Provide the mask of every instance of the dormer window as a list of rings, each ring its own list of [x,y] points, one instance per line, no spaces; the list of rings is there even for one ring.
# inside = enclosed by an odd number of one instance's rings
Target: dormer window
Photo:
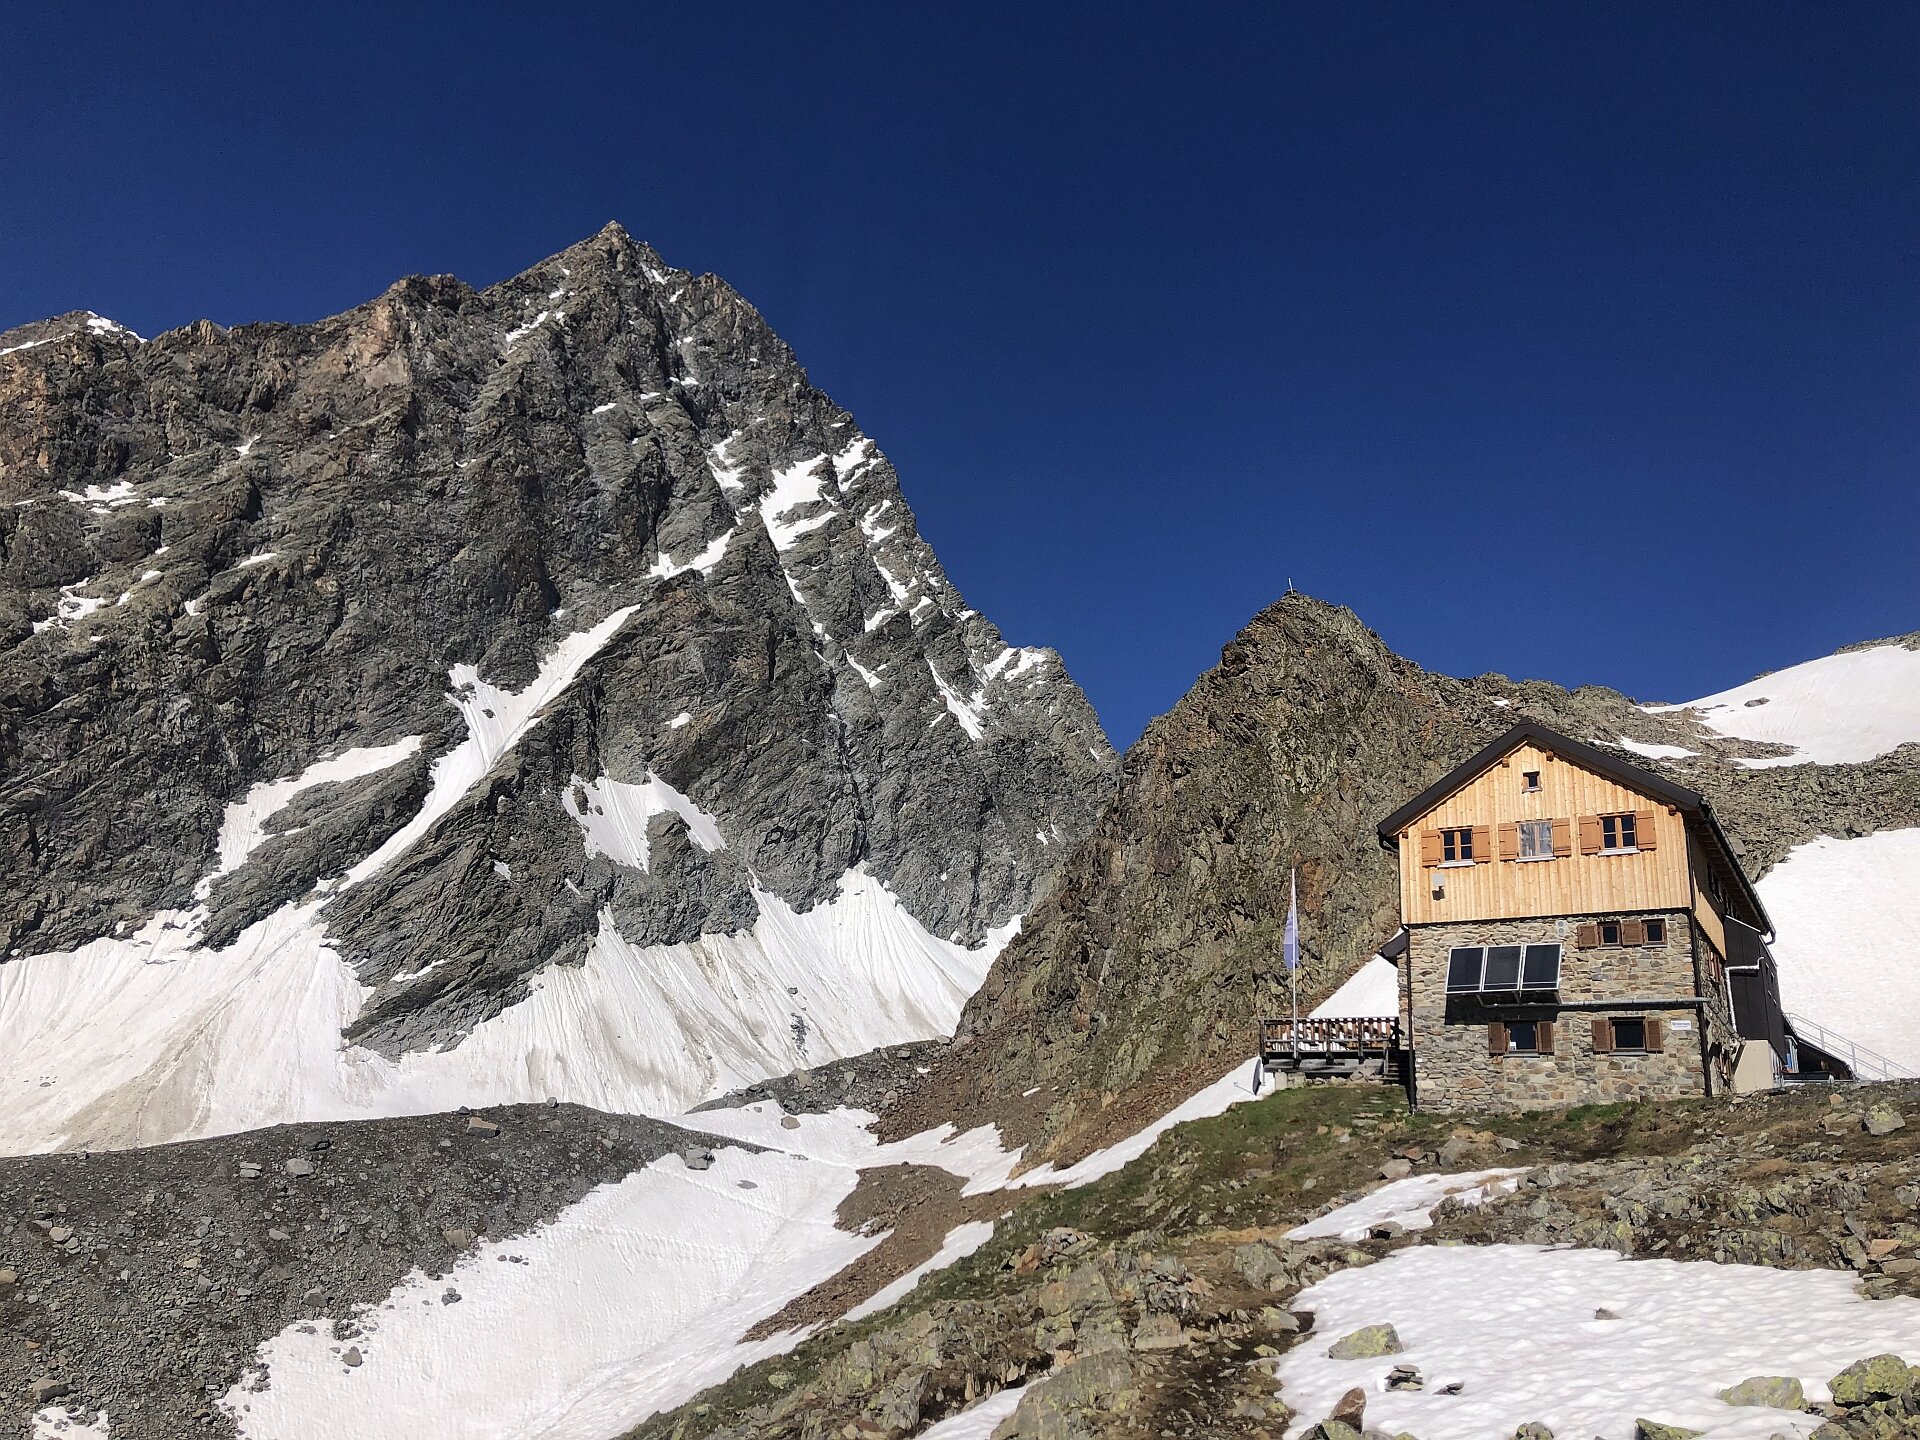
[[[1522,787],[1523,793],[1538,793],[1541,789],[1541,771],[1523,771],[1522,778],[1523,782]]]

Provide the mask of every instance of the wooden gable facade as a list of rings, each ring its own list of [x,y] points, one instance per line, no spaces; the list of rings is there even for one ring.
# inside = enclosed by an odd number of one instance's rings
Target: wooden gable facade
[[[1619,912],[1693,910],[1722,955],[1728,950],[1724,919],[1729,916],[1765,933],[1771,924],[1703,796],[1531,722],[1522,722],[1380,824],[1381,841],[1397,851],[1403,923],[1409,925]],[[1622,844],[1618,818],[1632,816],[1631,845]],[[1467,857],[1459,854],[1461,834],[1469,836]]]

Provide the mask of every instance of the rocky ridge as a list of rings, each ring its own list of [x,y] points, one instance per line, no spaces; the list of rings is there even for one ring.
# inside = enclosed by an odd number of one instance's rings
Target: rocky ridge
[[[1119,791],[965,1011],[956,1044],[886,1120],[889,1134],[907,1134],[952,1114],[998,1121],[1029,1147],[1028,1160],[1073,1158],[1139,1126],[1252,1052],[1249,1016],[1284,1013],[1289,997],[1280,944],[1290,870],[1297,868],[1303,927],[1302,1007],[1324,998],[1395,930],[1398,881],[1373,829],[1380,818],[1520,718],[1530,717],[1707,793],[1756,878],[1805,839],[1920,825],[1920,744],[1858,764],[1744,768],[1734,760],[1777,753],[1779,747],[1720,737],[1684,712],[1650,713],[1617,691],[1484,676],[1463,680],[1429,672],[1393,652],[1351,612],[1294,592],[1256,616],[1174,709],[1154,722],[1124,759]],[[1692,750],[1690,758],[1656,761],[1622,747],[1623,739]],[[1022,1098],[1037,1087],[1048,1099],[1042,1110]]]

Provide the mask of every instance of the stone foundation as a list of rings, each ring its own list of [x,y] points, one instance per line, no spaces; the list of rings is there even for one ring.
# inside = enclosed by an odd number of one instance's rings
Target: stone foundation
[[[1411,928],[1402,981],[1414,1056],[1415,1099],[1419,1108],[1438,1111],[1534,1109],[1641,1099],[1665,1099],[1710,1094],[1706,1054],[1724,1051],[1730,1031],[1723,1002],[1697,1003],[1692,923],[1685,911],[1635,913],[1634,919],[1663,918],[1668,936],[1660,945],[1576,949],[1574,940],[1581,923],[1620,918],[1617,914],[1430,925]],[[1446,996],[1448,953],[1454,946],[1562,943],[1561,985],[1556,1003],[1541,1005],[1492,1004],[1478,997]],[[1660,1020],[1664,1045],[1659,1053],[1595,1053],[1592,1020],[1631,1017]],[[1554,1054],[1494,1054],[1489,1051],[1489,1024],[1498,1020],[1554,1024]]]

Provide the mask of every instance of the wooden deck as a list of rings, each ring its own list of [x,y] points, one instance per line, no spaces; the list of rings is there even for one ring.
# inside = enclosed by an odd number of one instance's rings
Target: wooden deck
[[[1286,1072],[1308,1077],[1334,1078],[1369,1073],[1394,1081],[1404,1076],[1404,1047],[1396,1017],[1303,1018],[1296,1023],[1289,1019],[1264,1019],[1260,1024],[1259,1057],[1267,1072]]]

